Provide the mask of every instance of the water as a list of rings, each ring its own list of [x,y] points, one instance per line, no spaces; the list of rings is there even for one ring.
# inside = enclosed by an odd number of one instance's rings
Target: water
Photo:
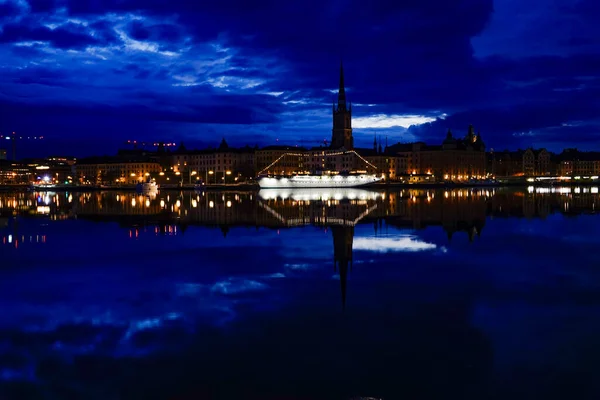
[[[595,375],[600,357],[600,218],[595,212],[599,199],[597,188],[508,190],[493,189],[374,192],[361,190],[265,191],[258,193],[223,193],[165,192],[149,198],[132,193],[25,193],[0,195],[0,398],[44,398],[127,399],[131,398],[290,399],[347,399],[357,396],[400,398],[598,398],[600,388]]]

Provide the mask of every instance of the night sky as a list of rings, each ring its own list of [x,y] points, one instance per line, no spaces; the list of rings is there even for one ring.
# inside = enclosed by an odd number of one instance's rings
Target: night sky
[[[500,0],[304,1],[234,0],[210,1],[168,0],[0,0],[0,132],[46,137],[42,143],[31,140],[19,143],[19,156],[113,154],[126,140],[184,142],[187,147],[216,146],[224,136],[232,146],[286,144],[311,146],[331,137],[331,106],[337,90],[340,62],[343,58],[348,98],[353,104],[353,126],[356,146],[371,147],[374,133],[388,138],[390,143],[420,140],[441,143],[448,128],[463,136],[469,124],[474,124],[489,148],[499,150],[533,146],[558,151],[564,147],[595,149],[600,135],[600,22],[600,4],[595,0]]]

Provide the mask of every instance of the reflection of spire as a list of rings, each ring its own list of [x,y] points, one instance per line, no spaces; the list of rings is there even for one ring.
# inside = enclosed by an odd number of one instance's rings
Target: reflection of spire
[[[345,309],[347,279],[348,267],[352,265],[352,251],[354,231],[354,227],[332,226],[331,228],[333,236],[334,246],[334,271],[337,263],[339,271],[341,289],[342,305],[343,309]]]
[[[224,239],[226,237],[229,231],[229,227],[226,225],[221,225],[220,229],[221,229]]]

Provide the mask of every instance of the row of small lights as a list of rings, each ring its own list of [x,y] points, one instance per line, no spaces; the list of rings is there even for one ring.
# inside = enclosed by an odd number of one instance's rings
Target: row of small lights
[[[297,153],[284,153],[268,166],[262,170],[258,172],[258,175],[262,174],[263,172],[268,170],[278,162],[285,156],[304,157],[313,157],[313,154]],[[333,153],[329,153],[325,154],[324,151],[321,155],[321,157],[329,157],[348,154],[352,153],[356,155],[360,159],[368,165],[377,170],[377,167],[369,162],[361,156],[356,152],[356,151],[353,150],[349,151],[339,152]]]

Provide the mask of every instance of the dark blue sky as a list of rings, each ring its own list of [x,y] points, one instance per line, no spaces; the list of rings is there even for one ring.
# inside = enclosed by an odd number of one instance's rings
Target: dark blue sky
[[[422,140],[440,143],[449,127],[461,135],[472,122],[490,149],[543,146],[556,151],[568,145],[593,150],[600,136],[600,6],[596,0],[493,0],[314,1],[225,0],[218,2],[171,0],[0,0],[0,131],[45,136],[44,144],[22,141],[17,152],[22,156],[51,152],[78,155],[114,152],[126,139],[185,142],[189,147],[217,145],[223,136],[233,145],[287,143],[310,146],[331,136],[331,106],[337,87],[340,57],[344,60],[348,97],[353,103],[356,145],[369,147],[376,132],[392,142]]]

